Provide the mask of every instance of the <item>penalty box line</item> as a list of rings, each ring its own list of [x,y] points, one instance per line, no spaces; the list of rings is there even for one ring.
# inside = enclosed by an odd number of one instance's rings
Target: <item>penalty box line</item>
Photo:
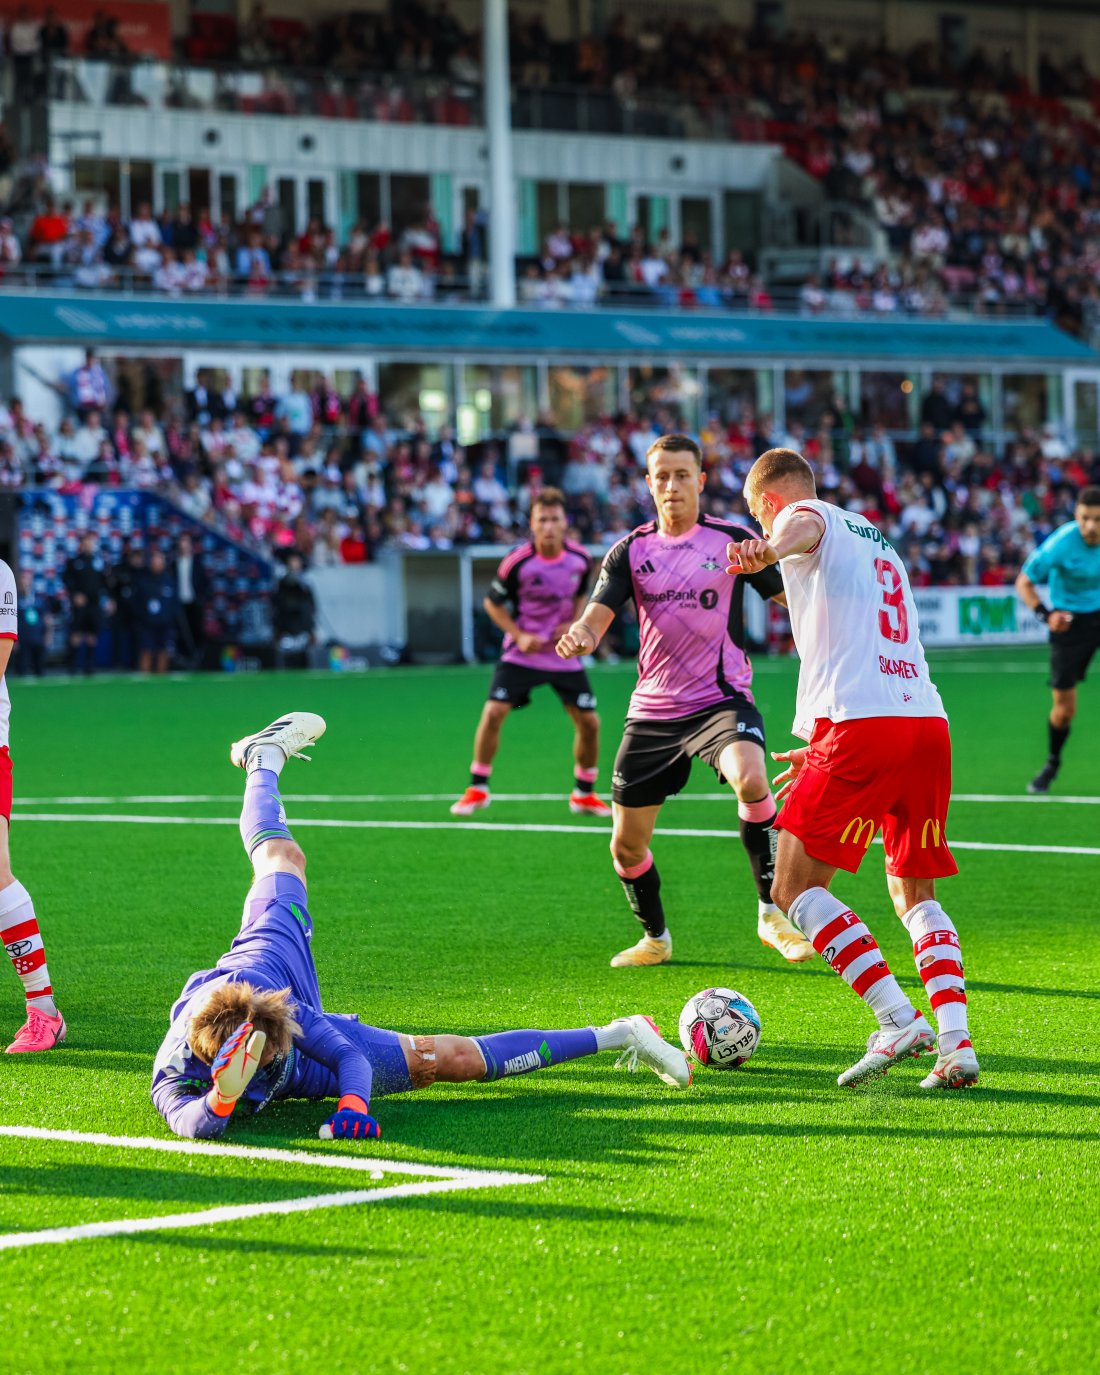
[[[309,818],[294,817],[292,824],[294,829],[384,830],[556,834],[595,836],[606,840],[609,833],[607,827],[590,825],[479,822],[470,820],[445,821]],[[13,822],[190,826],[239,826],[239,817],[153,816],[147,814],[20,812],[12,815]],[[949,842],[954,850],[964,851],[1100,857],[1100,847],[962,841],[953,839]],[[693,828],[656,827],[655,836],[675,838],[738,839],[738,830]],[[874,843],[882,846],[882,837],[876,837]]]
[[[0,1235],[0,1251],[112,1236],[187,1229],[268,1216],[290,1214],[465,1190],[496,1188],[544,1182],[545,1176],[512,1172],[438,1166],[331,1153],[272,1148],[225,1145],[201,1141],[118,1136],[100,1133],[0,1125],[0,1137],[79,1144],[184,1155],[246,1159],[366,1173],[376,1178],[386,1174],[428,1176],[413,1183],[401,1183],[380,1188],[313,1195],[262,1203],[231,1205],[161,1216],[112,1220]]]

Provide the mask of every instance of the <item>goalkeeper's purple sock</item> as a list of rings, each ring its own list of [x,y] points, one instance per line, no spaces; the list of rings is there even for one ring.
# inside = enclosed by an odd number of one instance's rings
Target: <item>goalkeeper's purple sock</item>
[[[486,1067],[484,1082],[526,1073],[578,1058],[595,1054],[600,1049],[596,1029],[588,1028],[550,1031],[536,1030],[517,1030],[473,1038],[481,1051]]]
[[[277,839],[292,839],[279,793],[278,773],[264,768],[252,768],[248,772],[240,821],[241,838],[247,853],[251,856],[256,847],[265,841]]]

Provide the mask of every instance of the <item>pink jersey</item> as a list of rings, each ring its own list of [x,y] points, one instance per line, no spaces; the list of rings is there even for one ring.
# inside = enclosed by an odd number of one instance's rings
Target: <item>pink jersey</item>
[[[751,663],[743,648],[743,599],[746,582],[766,599],[784,591],[779,571],[771,566],[754,575],[728,576],[725,571],[727,542],[755,537],[751,531],[704,515],[692,529],[681,536],[662,535],[655,520],[639,527],[608,551],[591,600],[616,612],[632,597],[637,608],[640,632],[638,682],[630,702],[627,720],[668,720],[692,715],[740,694],[751,700]]]
[[[538,635],[545,641],[544,649],[531,653],[523,653],[510,635],[505,638],[501,661],[532,669],[556,673],[583,670],[580,660],[563,661],[555,654],[556,630],[574,619],[575,599],[587,591],[591,569],[590,557],[581,545],[567,540],[562,551],[556,558],[544,558],[529,541],[511,552],[500,564],[488,594],[489,600],[498,605],[511,604],[513,617],[521,630]]]

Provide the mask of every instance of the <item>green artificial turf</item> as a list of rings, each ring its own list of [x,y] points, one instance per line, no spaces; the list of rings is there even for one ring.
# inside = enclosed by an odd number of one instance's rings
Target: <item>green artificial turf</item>
[[[700,1071],[686,1094],[616,1070],[607,1055],[493,1085],[446,1086],[374,1104],[385,1134],[381,1143],[321,1145],[321,1104],[283,1104],[231,1125],[228,1142],[545,1175],[543,1182],[0,1252],[3,1371],[370,1371],[484,1375],[865,1372],[1080,1372],[1095,1368],[1098,1348],[1100,1057],[1095,1047],[1100,860],[1094,855],[958,850],[961,874],[940,892],[962,935],[982,1084],[969,1094],[924,1096],[916,1062],[861,1090],[838,1091],[835,1075],[857,1057],[872,1023],[860,1002],[823,964],[789,967],[755,939],[755,897],[737,840],[669,835],[656,839],[676,962],[653,970],[610,970],[608,957],[638,934],[609,863],[606,826],[570,817],[563,801],[496,801],[480,831],[450,823],[445,801],[343,801],[350,795],[459,793],[488,670],[400,671],[355,677],[308,675],[13,685],[14,866],[35,897],[69,1041],[50,1055],[0,1059],[0,1124],[168,1138],[147,1097],[151,1066],[173,999],[192,970],[212,964],[234,932],[249,874],[234,827],[242,776],[227,765],[227,742],[290,707],[321,711],[330,725],[310,764],[290,763],[283,790],[336,798],[287,804],[309,858],[315,954],[328,1007],[416,1033],[582,1025],[637,1011],[652,1012],[671,1035],[686,996],[713,983],[741,989],[760,1009],[764,1041],[748,1067],[728,1074]],[[379,1186],[365,1173],[0,1137],[0,1233],[52,1228]],[[954,729],[958,793],[1018,794],[1044,757],[1047,692],[1042,654],[1008,651],[933,656]],[[1100,848],[1100,807],[1049,802],[957,802],[950,826],[953,841]],[[564,794],[570,782],[569,724],[548,692],[509,721],[493,785],[500,792]],[[835,887],[869,921],[902,983],[922,1000],[905,935],[886,901],[879,848],[871,848],[862,874]],[[688,791],[661,816],[668,829],[735,830],[736,808],[698,764]],[[1057,793],[1098,794],[1098,701],[1088,683]],[[774,749],[788,741],[796,665],[762,661],[756,685]],[[598,669],[605,784],[633,674],[626,666]],[[147,824],[19,819],[19,814],[223,817],[228,824]],[[0,970],[0,1042],[18,1026],[21,1002],[15,976]],[[309,819],[422,821],[428,830],[306,826]],[[509,829],[575,824],[585,833]]]

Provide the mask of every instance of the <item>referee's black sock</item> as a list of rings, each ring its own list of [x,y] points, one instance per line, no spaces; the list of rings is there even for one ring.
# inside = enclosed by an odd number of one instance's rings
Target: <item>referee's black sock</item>
[[[640,865],[625,867],[615,862],[615,868],[632,911],[644,927],[650,937],[659,937],[665,934],[666,928],[665,918],[660,895],[660,877],[651,853],[648,853]]]
[[[1061,753],[1071,730],[1069,725],[1059,727],[1048,721],[1049,745],[1049,751],[1048,762],[1059,766]]]
[[[755,802],[739,801],[740,836],[747,855],[760,900],[770,904],[772,900],[771,892],[774,878],[777,835],[773,828],[778,813],[770,791],[765,797]]]

